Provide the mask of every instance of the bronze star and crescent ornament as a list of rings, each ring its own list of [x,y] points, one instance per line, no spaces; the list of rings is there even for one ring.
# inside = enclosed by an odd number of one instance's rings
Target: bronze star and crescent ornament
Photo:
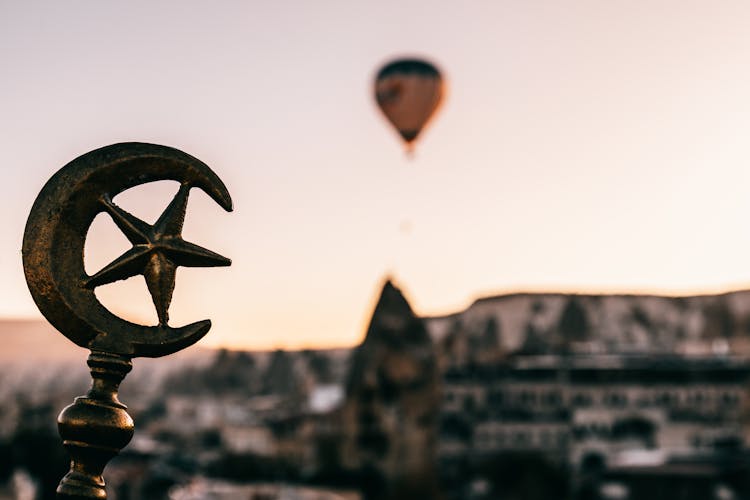
[[[203,162],[177,149],[146,143],[120,143],[94,150],[75,159],[54,174],[41,191],[33,206],[25,229],[22,252],[26,280],[33,298],[43,315],[63,334],[78,345],[92,350],[88,362],[93,380],[88,395],[79,397],[59,415],[58,428],[72,459],[70,471],[61,482],[56,495],[61,499],[106,499],[102,472],[107,462],[130,441],[134,429],[133,421],[117,398],[119,384],[132,367],[131,359],[135,357],[158,357],[173,353],[195,343],[207,333],[211,325],[208,319],[180,327],[169,326],[168,312],[174,289],[177,266],[210,267],[231,265],[229,259],[183,239],[181,235],[190,189],[197,186],[227,211],[232,211],[231,197],[220,178]],[[100,303],[94,293],[96,287],[134,276],[143,275],[157,312],[158,326],[144,326],[127,321],[113,314]],[[91,277],[84,269],[84,248],[87,233],[96,215],[106,212],[131,243],[133,247]],[[152,226],[124,210],[112,201],[119,193],[136,186],[158,180],[173,180],[181,183],[178,192]]]
[[[168,326],[168,311],[174,286],[176,267],[181,266],[228,266],[231,260],[182,239],[181,234],[190,187],[199,187],[227,211],[232,211],[232,202],[226,187],[209,167],[190,155],[169,147],[140,143],[124,143],[109,146],[90,152],[72,161],[55,174],[44,187],[35,202],[27,222],[23,246],[24,269],[31,294],[42,313],[60,331],[78,345],[94,350],[113,352],[131,357],[157,357],[175,352],[199,340],[211,327],[207,319],[178,328]],[[100,304],[94,293],[95,287],[133,276],[143,273],[158,314],[159,324],[155,326],[138,325],[117,317]],[[95,217],[105,211],[133,245],[131,249],[93,276],[88,276],[84,269],[83,250],[87,232]],[[180,190],[153,227],[113,204],[112,199],[126,189],[157,180],[174,180],[181,183]]]

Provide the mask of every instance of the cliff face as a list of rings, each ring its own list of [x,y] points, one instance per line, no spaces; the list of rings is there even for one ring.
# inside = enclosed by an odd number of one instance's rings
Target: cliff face
[[[438,371],[433,345],[422,320],[416,317],[401,292],[388,281],[384,287],[374,312],[364,341],[353,354],[347,385],[346,401],[342,410],[344,438],[342,457],[344,466],[362,474],[366,498],[435,498],[433,489],[436,479],[434,463],[439,403]]]
[[[438,342],[462,342],[470,346],[481,344],[481,339],[487,336],[488,325],[493,325],[499,351],[541,354],[564,352],[618,354],[630,353],[649,354],[750,354],[750,291],[740,291],[725,294],[682,297],[643,295],[514,294],[480,299],[464,311],[448,316],[425,319],[430,335]]]

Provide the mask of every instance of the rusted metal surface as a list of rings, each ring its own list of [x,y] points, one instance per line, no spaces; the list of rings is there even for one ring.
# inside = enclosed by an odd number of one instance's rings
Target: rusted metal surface
[[[71,469],[58,487],[58,497],[71,499],[106,498],[102,474],[105,464],[130,441],[133,433],[133,421],[117,398],[118,385],[130,370],[132,357],[158,357],[173,353],[195,343],[206,334],[212,324],[207,319],[181,327],[168,326],[168,314],[178,266],[209,267],[230,265],[230,259],[182,239],[181,234],[190,188],[199,187],[227,211],[232,211],[232,201],[224,184],[209,167],[190,155],[169,147],[140,143],[121,143],[92,151],[68,163],[48,181],[35,201],[26,226],[22,250],[25,275],[31,293],[42,314],[63,334],[78,345],[92,350],[88,362],[94,382],[87,395],[78,398],[59,415],[58,422],[60,433],[72,458]],[[155,326],[138,325],[117,317],[100,304],[94,293],[96,287],[139,274],[144,275],[160,323]],[[110,264],[91,276],[85,272],[83,251],[87,232],[95,217],[102,212],[108,213],[133,246]],[[180,181],[179,191],[156,222],[150,225],[117,206],[111,199],[126,189],[157,180]]]

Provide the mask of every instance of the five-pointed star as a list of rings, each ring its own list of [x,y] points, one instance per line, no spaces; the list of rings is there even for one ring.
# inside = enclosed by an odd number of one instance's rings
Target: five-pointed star
[[[85,286],[92,289],[98,286],[129,278],[139,274],[143,274],[157,312],[160,325],[167,325],[169,308],[175,284],[176,267],[180,266],[193,267],[204,267],[227,266],[231,264],[231,260],[197,245],[184,241],[181,237],[190,186],[183,183],[178,192],[154,225],[150,225],[114,204],[108,195],[102,198],[105,209],[119,228],[133,245],[132,248],[85,281]]]

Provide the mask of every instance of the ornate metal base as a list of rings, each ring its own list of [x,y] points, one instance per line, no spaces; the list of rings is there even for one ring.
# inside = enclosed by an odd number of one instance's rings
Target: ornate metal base
[[[77,397],[74,403],[65,408],[58,417],[59,432],[71,457],[71,469],[58,486],[57,495],[59,499],[106,499],[106,494],[102,475],[105,465],[131,440],[134,430],[134,422],[126,411],[126,406],[119,402],[117,395],[119,384],[132,368],[131,359],[113,354],[92,351],[88,361],[93,382],[86,396]]]

